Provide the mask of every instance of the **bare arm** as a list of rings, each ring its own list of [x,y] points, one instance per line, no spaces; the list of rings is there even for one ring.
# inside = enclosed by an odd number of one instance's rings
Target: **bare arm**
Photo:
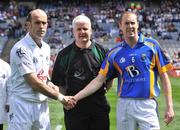
[[[63,105],[68,107],[69,108],[67,109],[72,108],[75,106],[76,102],[77,101],[71,100],[70,102],[70,98],[72,97],[66,96],[62,95],[64,94],[59,93],[59,89],[56,89],[59,87],[55,86],[52,82],[48,83],[50,84],[48,85],[44,83],[40,80],[37,77],[35,73],[30,73],[32,74],[28,74],[24,75],[24,77],[27,83],[35,90],[53,99],[56,99],[62,103]]]
[[[98,76],[91,81],[85,88],[77,93],[74,97],[76,101],[80,100],[92,94],[98,90],[102,85],[103,83],[106,79],[106,77],[105,77],[100,74],[98,74]]]
[[[31,87],[35,90],[49,97],[54,99],[58,99],[59,93],[59,92],[55,90],[51,87],[50,87],[37,78],[36,74],[35,73],[32,73],[24,75],[24,77],[26,81],[30,86]]]
[[[167,125],[172,121],[174,117],[173,103],[172,99],[173,101],[172,96],[172,90],[170,81],[167,73],[166,72],[162,74],[161,73],[160,77],[164,93],[166,104],[166,109],[164,117],[164,121],[165,121]]]

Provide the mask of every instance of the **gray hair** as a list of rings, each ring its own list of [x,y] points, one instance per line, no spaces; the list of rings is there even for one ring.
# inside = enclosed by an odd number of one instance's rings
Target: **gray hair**
[[[76,23],[80,22],[84,22],[89,24],[91,27],[91,22],[89,18],[86,16],[82,14],[77,16],[73,19],[72,24],[73,29],[74,28]]]

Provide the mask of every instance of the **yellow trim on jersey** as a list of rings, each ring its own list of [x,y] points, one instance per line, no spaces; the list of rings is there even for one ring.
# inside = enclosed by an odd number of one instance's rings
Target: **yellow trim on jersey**
[[[99,72],[99,74],[104,75],[102,76],[107,77],[107,74],[109,66],[109,63],[106,59],[107,64],[106,62],[106,65],[104,69],[101,68]]]
[[[153,68],[155,67],[155,57],[153,56],[150,67],[150,93],[149,98],[153,98],[155,96],[154,83],[155,82],[154,79],[154,72]]]

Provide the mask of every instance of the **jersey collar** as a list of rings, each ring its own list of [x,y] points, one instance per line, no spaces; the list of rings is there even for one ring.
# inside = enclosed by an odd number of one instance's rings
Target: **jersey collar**
[[[144,43],[144,35],[141,34],[143,33],[139,33],[138,36],[139,36],[137,44],[134,46],[134,48]],[[126,43],[126,42],[125,40],[122,44],[122,47],[126,47],[125,48],[130,46]]]
[[[73,43],[73,48],[77,51],[84,51],[82,52],[86,51],[90,50],[88,51],[92,50],[92,49],[94,45],[93,44],[95,43],[91,42],[91,45],[87,48],[80,48],[75,44],[75,40]]]
[[[29,44],[31,46],[37,47],[40,48],[38,46],[29,34],[28,32],[25,37],[25,38],[28,42],[26,43]],[[42,46],[41,49],[43,47],[44,43],[41,39]]]

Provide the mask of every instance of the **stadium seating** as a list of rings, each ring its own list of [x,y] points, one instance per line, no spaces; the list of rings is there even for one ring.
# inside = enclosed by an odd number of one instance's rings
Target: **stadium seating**
[[[85,3],[80,3],[83,2],[79,0],[71,2],[62,0],[63,1],[50,1],[46,0],[45,2],[29,1],[17,1],[13,0],[8,3],[2,3],[3,7],[0,11],[0,33],[9,39],[13,38],[18,39],[25,35],[26,31],[25,30],[24,23],[25,17],[29,11],[33,8],[41,8],[45,10],[48,14],[49,18],[49,26],[46,37],[45,41],[49,43],[52,48],[57,50],[52,52],[57,52],[61,49],[69,44],[73,41],[72,28],[71,22],[74,17],[79,14],[86,14],[92,20],[93,32],[93,39],[97,41],[106,47],[111,48],[117,44],[116,40],[118,36],[122,40],[118,27],[119,18],[121,14],[124,10],[128,10],[135,11],[139,14],[140,27],[140,31],[145,35],[150,36],[158,40],[164,50],[165,49],[173,59],[173,53],[178,53],[180,50],[180,44],[178,39],[180,39],[180,16],[179,18],[180,11],[179,6],[180,2],[173,3],[172,0],[167,0],[154,3],[155,2],[150,0],[142,2],[137,0],[137,5],[142,4],[140,9],[138,5],[138,9],[134,7],[128,6],[129,3],[124,1],[95,1],[91,2],[83,1]],[[3,50],[6,40],[2,40],[5,38],[0,37],[0,50],[4,51]],[[51,55],[56,55],[55,53]]]

